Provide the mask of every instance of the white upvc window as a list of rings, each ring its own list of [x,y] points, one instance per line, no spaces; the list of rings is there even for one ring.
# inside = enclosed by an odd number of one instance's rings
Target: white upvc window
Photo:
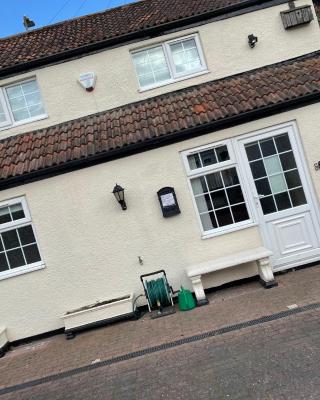
[[[0,88],[0,128],[8,127],[23,124],[47,117],[44,108],[39,88],[36,79],[32,79],[5,86]]]
[[[132,55],[135,68],[141,90],[145,90],[184,79],[187,77],[195,76],[207,71],[207,68],[198,35],[190,35],[190,36],[168,41],[151,47],[133,52]]]
[[[30,215],[25,198],[20,198],[12,199],[0,203],[0,280],[39,269],[45,267],[41,257]]]
[[[189,185],[202,233],[202,238],[210,237],[240,229],[253,224],[248,204],[241,180],[237,164],[230,141],[227,141],[205,146],[184,152],[182,155],[188,177]]]

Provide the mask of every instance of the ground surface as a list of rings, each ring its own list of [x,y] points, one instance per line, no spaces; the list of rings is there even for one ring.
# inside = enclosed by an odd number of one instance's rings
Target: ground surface
[[[0,361],[0,399],[34,400],[83,399],[97,400],[154,399],[196,399],[289,400],[320,399],[320,304],[309,310],[300,307],[313,303],[320,303],[319,266],[278,276],[279,288],[264,291],[256,282],[223,290],[211,295],[211,305],[185,313],[180,313],[153,321],[146,316],[141,320],[124,323],[85,333],[72,341],[67,341],[61,336],[13,349]],[[288,310],[288,306],[299,307],[301,312],[290,315],[281,314],[281,318],[268,322],[262,319],[255,322],[254,326],[234,326],[230,332],[216,331],[222,327]],[[148,353],[139,354],[120,362],[105,365],[104,360],[111,360],[118,356],[163,343],[169,343],[183,339],[173,346]],[[217,336],[202,338],[198,335],[196,341],[187,344],[185,338],[208,331],[217,332]],[[18,386],[25,383],[28,387]]]

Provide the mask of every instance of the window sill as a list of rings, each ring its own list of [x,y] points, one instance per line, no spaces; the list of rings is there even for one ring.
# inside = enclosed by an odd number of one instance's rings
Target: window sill
[[[24,274],[42,269],[46,268],[45,267],[45,263],[43,262],[37,262],[39,263],[30,264],[32,265],[20,267],[13,270],[10,270],[3,272],[0,273],[0,280],[2,280],[10,278]]]
[[[251,221],[245,221],[247,222],[240,225],[240,224],[231,228],[230,228],[216,232],[203,233],[201,237],[202,241],[203,240],[227,234],[238,231],[244,229],[250,228],[256,226],[258,226],[258,223]]]
[[[7,125],[5,126],[0,128],[0,132],[3,131],[7,130],[24,125],[25,125],[42,120],[47,119],[49,115],[45,114],[31,119],[25,120],[18,122],[13,123],[15,124]]]
[[[167,81],[161,84],[157,85],[150,86],[146,88],[141,88],[137,91],[140,93],[141,93],[155,89],[183,81],[189,79],[195,78],[199,76],[205,75],[210,73],[210,71],[206,69],[194,74],[185,76]]]

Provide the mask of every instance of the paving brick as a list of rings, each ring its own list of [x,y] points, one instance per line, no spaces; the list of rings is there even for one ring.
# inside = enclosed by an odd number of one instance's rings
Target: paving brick
[[[83,374],[49,383],[46,398],[38,387],[16,392],[12,398],[25,400],[34,391],[37,395],[34,399],[58,399],[63,386],[76,391],[81,388],[92,400],[114,398],[140,398],[149,400],[174,393],[179,399],[181,395],[191,396],[184,387],[180,387],[180,381],[195,387],[201,382],[200,398],[224,399],[230,387],[234,396],[245,398],[246,390],[249,397],[263,389],[265,396],[272,384],[276,394],[279,387],[297,383],[302,385],[305,379],[316,392],[320,382],[317,378],[320,359],[320,325],[319,310],[312,310],[285,318],[192,343],[107,367],[101,367]],[[319,293],[315,300],[320,301],[319,266],[276,276],[281,285],[277,288],[265,290],[256,282],[249,283],[219,290],[209,295],[210,302],[208,306],[154,320],[147,314],[140,320],[116,324],[79,334],[74,341],[66,341],[62,335],[15,348],[0,360],[0,387],[6,387],[90,364],[97,359],[103,360],[133,351],[211,330],[285,310],[293,299],[300,307],[314,301],[314,293]],[[245,390],[235,393],[232,385],[226,377],[234,376],[238,386]],[[66,391],[63,399],[76,398]],[[138,397],[141,391],[145,393],[145,397]],[[245,313],[240,312],[246,303]],[[95,388],[96,394],[90,388],[90,384]],[[9,399],[10,395],[4,395],[5,400]],[[199,367],[202,373],[195,373]]]

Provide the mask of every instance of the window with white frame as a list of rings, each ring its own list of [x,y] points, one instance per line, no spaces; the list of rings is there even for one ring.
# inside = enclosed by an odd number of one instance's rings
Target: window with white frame
[[[137,51],[132,53],[133,60],[139,83],[141,89],[147,89],[176,81],[199,73],[207,69],[198,35],[193,35],[176,40],[168,41],[158,45],[145,49]]]
[[[38,85],[35,79],[17,83],[0,88],[0,128],[29,122],[40,118],[46,116]]]
[[[189,181],[202,229],[204,235],[210,235],[227,231],[231,231],[252,223],[241,184],[235,159],[229,142],[211,146],[207,146],[198,150],[194,150],[184,153],[184,158]]]
[[[31,270],[36,269],[42,265],[41,257],[38,246],[27,205],[24,198],[19,198],[0,203],[0,278],[7,277]]]

